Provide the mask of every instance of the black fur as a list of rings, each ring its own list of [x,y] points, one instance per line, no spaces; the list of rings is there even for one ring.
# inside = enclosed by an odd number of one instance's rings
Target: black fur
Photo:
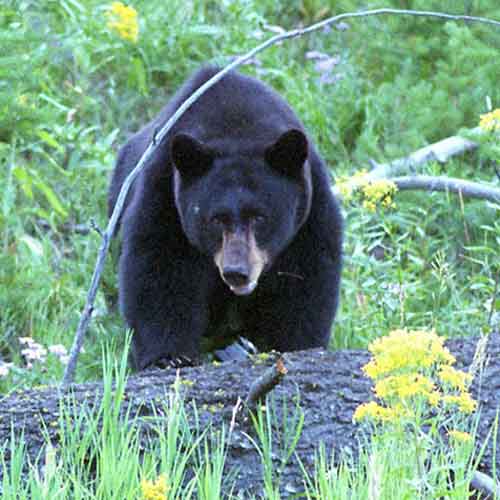
[[[285,351],[327,346],[338,300],[341,267],[342,221],[338,205],[331,192],[327,171],[300,122],[286,102],[266,85],[255,79],[232,72],[205,93],[181,118],[169,133],[137,179],[129,196],[121,219],[122,247],[119,268],[120,307],[127,323],[134,331],[133,350],[136,367],[142,369],[161,360],[198,356],[200,337],[214,334],[227,319],[228,309],[238,312],[240,333],[261,347]],[[213,257],[221,246],[222,230],[252,231],[259,246],[270,258],[253,294],[236,296],[221,278]],[[197,72],[178,92],[156,118],[137,133],[121,148],[109,191],[109,210],[111,214],[125,176],[131,171],[158,129],[193,91],[216,73],[216,68],[206,68]]]

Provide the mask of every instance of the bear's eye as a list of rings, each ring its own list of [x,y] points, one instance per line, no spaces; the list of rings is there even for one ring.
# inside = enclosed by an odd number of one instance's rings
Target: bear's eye
[[[259,223],[267,221],[266,220],[266,216],[262,214],[256,214],[253,218],[254,221]]]
[[[243,211],[242,217],[245,221],[253,223],[261,223],[265,221],[266,220],[266,216],[260,212],[253,210]]]
[[[231,222],[231,217],[229,214],[223,213],[219,213],[221,214],[217,214],[213,215],[210,219],[210,222],[216,225],[228,226]]]

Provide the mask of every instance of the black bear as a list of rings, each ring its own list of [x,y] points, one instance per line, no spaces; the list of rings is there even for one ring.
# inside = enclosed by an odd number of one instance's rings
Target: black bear
[[[191,106],[169,132],[136,180],[128,196],[121,220],[122,246],[119,267],[119,291],[121,311],[133,333],[132,352],[137,369],[187,362],[198,357],[201,337],[214,335],[228,319],[228,311],[236,312],[238,334],[248,338],[260,348],[287,351],[327,346],[338,301],[342,251],[342,219],[337,201],[332,194],[326,169],[301,123],[287,103],[274,91],[257,79],[231,71]],[[109,189],[109,212],[113,210],[121,185],[161,126],[195,90],[217,72],[217,68],[203,68],[189,79],[155,119],[141,129],[121,148]]]

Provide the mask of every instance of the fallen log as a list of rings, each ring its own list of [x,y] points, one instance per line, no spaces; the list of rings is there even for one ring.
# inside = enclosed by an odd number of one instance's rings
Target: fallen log
[[[300,394],[300,405],[304,414],[304,427],[295,451],[306,469],[311,469],[320,442],[324,442],[327,453],[345,451],[356,455],[361,427],[352,423],[352,415],[358,405],[372,399],[371,382],[362,374],[361,367],[369,361],[369,352],[359,350],[330,352],[312,350],[285,354],[282,358],[286,374],[272,391],[277,405],[285,403],[293,413],[296,396]],[[24,435],[28,455],[33,463],[46,444],[45,432],[57,448],[57,429],[54,423],[58,418],[61,400],[71,396],[74,412],[84,406],[91,410],[98,407],[103,389],[102,383],[73,384],[67,392],[52,388],[14,393],[0,401],[0,443],[8,443],[13,431],[15,436]],[[253,383],[277,360],[274,356],[258,355],[249,360],[182,368],[179,372],[181,379],[190,382],[182,384],[185,402],[194,401],[198,410],[199,428],[224,423],[229,426],[235,405],[248,397]],[[500,408],[500,333],[490,335],[486,348],[486,364],[478,371],[471,389],[472,396],[478,401],[480,414],[477,441],[479,446],[486,440]],[[176,370],[152,370],[132,376],[127,381],[122,411],[142,417],[134,421],[140,427],[145,421],[143,417],[153,415],[158,402],[165,399],[176,379]],[[226,464],[228,469],[235,469],[235,491],[262,492],[262,466],[258,453],[245,433],[242,424],[234,430],[228,450]],[[466,369],[472,364],[478,337],[448,340],[447,346],[457,359],[457,368]],[[288,465],[282,469],[281,482],[284,498],[302,489],[303,474],[294,455]],[[490,437],[480,462],[479,469],[490,476],[500,471],[500,453],[494,453]],[[186,404],[188,415],[193,405]],[[8,453],[4,458],[8,464]]]

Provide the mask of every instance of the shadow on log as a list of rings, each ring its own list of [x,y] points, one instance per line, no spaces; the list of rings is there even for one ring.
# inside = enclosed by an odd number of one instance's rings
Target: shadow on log
[[[313,350],[286,354],[282,357],[287,374],[272,391],[278,406],[284,395],[292,413],[295,397],[300,393],[300,405],[304,413],[304,426],[296,451],[305,467],[311,469],[320,441],[325,444],[327,452],[344,450],[355,454],[361,429],[352,423],[352,415],[358,405],[372,398],[371,381],[363,376],[361,368],[369,359],[368,351],[346,351],[330,352]],[[223,363],[217,366],[210,364],[180,370],[180,379],[189,380],[189,384],[182,384],[186,402],[192,400],[196,403],[200,427],[204,429],[209,423],[229,425],[233,409],[239,399],[245,400],[252,384],[274,362],[273,357],[258,356],[251,360]],[[0,402],[0,443],[8,442],[13,427],[16,436],[24,435],[29,456],[34,461],[46,442],[42,434],[47,431],[57,444],[56,428],[53,423],[58,420],[61,395],[55,388],[38,391],[28,391],[11,395]],[[486,349],[486,364],[474,382],[470,392],[479,404],[480,415],[478,433],[478,445],[483,443],[491,429],[500,406],[500,334],[490,335]],[[164,400],[176,377],[175,371],[156,370],[132,376],[128,379],[123,412],[130,410],[132,415],[151,416],[159,401]],[[248,437],[237,427],[233,434],[227,457],[227,467],[235,470],[235,491],[260,492],[262,487],[262,468],[259,456]],[[478,338],[452,339],[446,344],[457,360],[456,368],[467,369],[473,359]],[[74,397],[77,411],[80,404],[93,409],[98,403],[102,388],[101,383],[86,383],[72,386],[70,391]],[[292,457],[281,477],[284,498],[302,489],[302,473],[296,459]],[[490,438],[478,469],[490,475],[500,472],[500,452],[494,455]],[[136,424],[140,426],[144,420],[138,419]],[[192,405],[185,405],[189,414]]]

